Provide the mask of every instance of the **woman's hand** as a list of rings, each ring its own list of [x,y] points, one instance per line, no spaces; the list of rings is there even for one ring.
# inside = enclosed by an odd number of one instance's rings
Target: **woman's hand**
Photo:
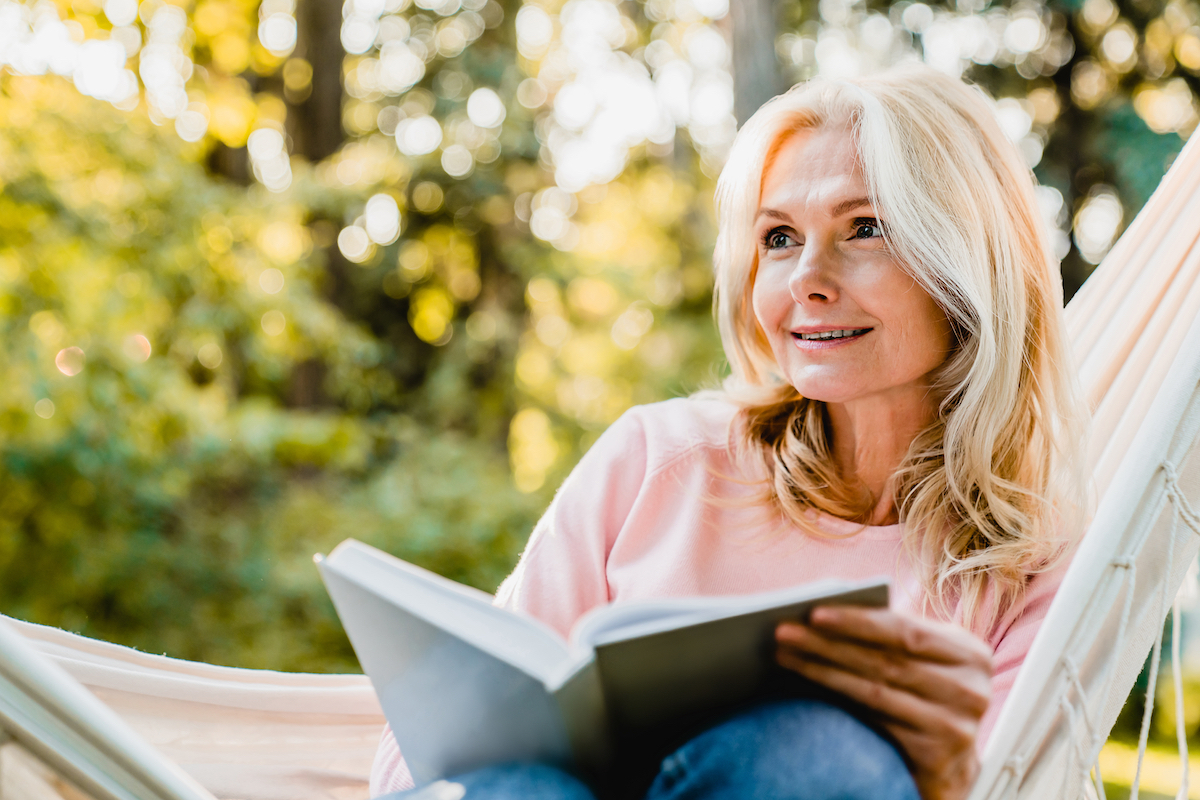
[[[778,663],[877,712],[879,723],[896,739],[910,762],[918,790],[924,800],[957,800],[967,796],[980,768],[975,746],[979,724],[989,704],[992,657],[988,645],[958,626],[926,620],[888,610],[839,606],[815,608],[808,623],[782,623],[776,630]]]

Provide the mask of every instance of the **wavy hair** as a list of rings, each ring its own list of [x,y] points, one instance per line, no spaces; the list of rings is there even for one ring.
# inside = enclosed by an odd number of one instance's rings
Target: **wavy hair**
[[[985,635],[1020,596],[1030,574],[1048,568],[1075,538],[1083,506],[1082,438],[1088,416],[1080,401],[1063,325],[1061,280],[1038,209],[1031,172],[1001,130],[983,92],[926,67],[908,66],[848,82],[817,80],[796,87],[763,106],[739,132],[718,182],[715,313],[731,371],[722,392],[739,407],[734,445],[739,454],[760,460],[768,472],[763,495],[788,519],[811,535],[822,536],[813,511],[849,519],[864,519],[877,500],[843,479],[833,461],[826,404],[800,396],[783,378],[750,303],[758,259],[753,229],[765,170],[784,141],[799,130],[846,125],[853,135],[871,202],[884,221],[885,239],[896,259],[947,315],[955,339],[950,355],[933,376],[940,403],[937,418],[915,438],[891,485],[908,549],[929,601],[944,614],[957,604],[965,626]]]

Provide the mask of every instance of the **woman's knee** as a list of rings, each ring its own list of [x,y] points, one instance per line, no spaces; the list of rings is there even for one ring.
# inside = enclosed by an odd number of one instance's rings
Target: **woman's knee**
[[[375,800],[595,800],[594,796],[584,784],[572,775],[558,768],[543,764],[518,762],[490,766],[406,792],[387,796]]]
[[[823,702],[796,700],[770,703],[739,715],[703,733],[667,758],[647,800],[722,800],[726,798],[793,798],[797,800],[820,800],[824,798],[887,800],[916,800],[918,794],[903,759],[892,744],[849,713]]]

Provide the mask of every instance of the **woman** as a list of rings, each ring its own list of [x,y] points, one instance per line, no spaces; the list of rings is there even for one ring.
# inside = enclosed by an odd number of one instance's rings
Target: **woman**
[[[1030,174],[979,92],[926,68],[910,67],[867,79],[801,86],[765,105],[740,131],[718,185],[717,317],[732,373],[721,391],[632,409],[606,432],[565,482],[496,599],[566,632],[580,615],[599,604],[647,597],[756,592],[828,577],[852,579],[884,574],[894,579],[889,610],[819,608],[807,623],[783,624],[777,629],[778,662],[866,707],[865,723],[830,705],[795,699],[764,704],[703,733],[663,759],[646,798],[965,797],[978,770],[979,753],[1058,584],[1080,511],[1080,433],[1083,423],[1063,334],[1059,278],[1038,215]],[[445,797],[590,798],[590,790],[563,772],[533,765],[502,765],[424,790]],[[405,774],[393,741],[385,735],[373,785],[380,790]]]

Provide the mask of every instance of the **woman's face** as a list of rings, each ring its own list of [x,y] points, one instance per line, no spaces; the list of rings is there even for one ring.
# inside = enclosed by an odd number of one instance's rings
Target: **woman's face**
[[[785,378],[805,397],[834,404],[872,398],[888,401],[928,400],[929,373],[945,361],[951,346],[950,326],[944,314],[925,291],[898,265],[885,244],[886,226],[871,205],[850,132],[842,127],[799,131],[784,142],[763,177],[761,203],[755,224],[759,260],[752,295],[753,309]]]

